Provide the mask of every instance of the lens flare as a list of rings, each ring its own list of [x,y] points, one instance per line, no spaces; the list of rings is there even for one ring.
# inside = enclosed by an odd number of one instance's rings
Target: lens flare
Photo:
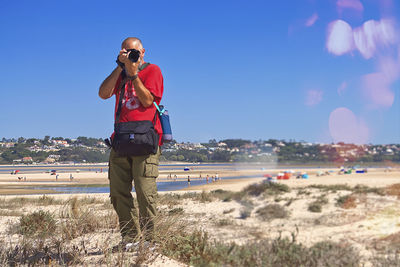
[[[356,117],[354,113],[349,109],[344,107],[340,107],[331,112],[329,119],[329,130],[332,137],[335,143],[342,142],[352,144],[363,144],[367,143],[368,139],[369,131],[366,123]]]
[[[351,26],[346,22],[342,20],[337,20],[332,22],[328,26],[328,34],[326,43],[326,47],[329,52],[335,55],[339,56],[347,53],[353,51],[354,47],[353,31]]]

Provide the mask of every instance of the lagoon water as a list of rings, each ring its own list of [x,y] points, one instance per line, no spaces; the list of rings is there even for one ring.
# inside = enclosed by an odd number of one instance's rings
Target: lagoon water
[[[110,193],[109,186],[105,185],[107,186],[89,187],[84,187],[86,186],[78,187],[61,186],[53,187],[35,187],[34,189],[40,190],[43,189],[56,191],[60,193],[69,193],[67,194],[74,193]],[[188,187],[188,185],[187,181],[177,181],[173,182],[158,182],[157,185],[158,191],[173,191]],[[206,184],[206,180],[192,180],[191,183],[192,186]],[[136,191],[133,188],[132,192]]]
[[[108,193],[110,192],[108,184],[103,186],[79,186],[81,187],[74,186],[70,186],[38,187],[34,187],[34,189],[39,190],[51,190],[55,191],[59,193],[66,193],[70,194],[73,193],[75,194],[80,193],[84,194],[97,193]],[[158,191],[173,191],[189,187],[187,181],[178,181],[157,182]],[[260,177],[260,179],[265,179],[257,175],[252,175],[248,176],[224,177],[223,180],[230,179],[234,179],[253,178]],[[193,186],[206,184],[206,179],[200,180],[191,180],[190,186]],[[134,187],[132,191],[134,193]]]

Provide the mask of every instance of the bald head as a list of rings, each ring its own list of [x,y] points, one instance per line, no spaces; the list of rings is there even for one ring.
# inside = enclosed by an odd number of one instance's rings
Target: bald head
[[[139,50],[143,49],[143,47],[142,43],[140,39],[136,37],[127,37],[122,43],[121,47],[126,49],[130,49],[134,48]]]

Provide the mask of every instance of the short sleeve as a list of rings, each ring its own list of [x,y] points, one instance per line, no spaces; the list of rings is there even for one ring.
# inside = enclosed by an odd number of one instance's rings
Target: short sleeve
[[[153,64],[147,67],[149,68],[146,73],[145,77],[142,82],[143,82],[144,86],[150,91],[155,98],[156,102],[160,103],[163,93],[163,77],[160,69],[157,65]]]

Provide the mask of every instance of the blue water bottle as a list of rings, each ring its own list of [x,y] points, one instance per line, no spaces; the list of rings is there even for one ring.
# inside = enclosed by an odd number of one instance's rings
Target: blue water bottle
[[[171,142],[173,139],[172,135],[172,131],[170,123],[168,111],[162,105],[158,106],[154,101],[153,103],[159,112],[159,116],[163,132],[162,140],[166,143]]]

